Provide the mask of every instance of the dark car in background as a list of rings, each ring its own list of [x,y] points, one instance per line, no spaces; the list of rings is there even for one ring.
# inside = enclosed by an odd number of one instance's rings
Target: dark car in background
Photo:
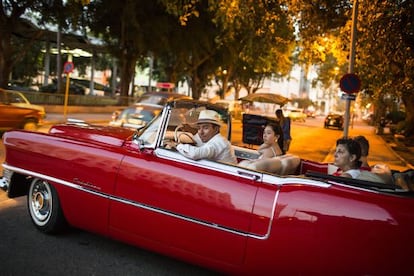
[[[16,102],[16,97],[20,95],[14,91],[9,91],[0,89],[0,132],[12,129],[36,130],[41,123],[45,115],[44,109],[40,109],[39,106],[31,105],[30,103],[22,102]]]
[[[71,78],[71,83],[81,86],[85,87],[85,94],[89,95],[108,96],[112,95],[112,89],[108,86],[97,82],[93,82],[94,86],[94,91],[92,92],[90,91],[90,87],[91,81],[87,79],[83,79]]]
[[[133,129],[137,129],[144,126],[153,119],[156,115],[160,113],[165,104],[170,100],[177,99],[191,99],[191,97],[182,94],[166,92],[150,92],[144,94],[132,105],[127,108],[120,110],[115,111],[112,115],[112,119],[109,123],[110,126],[116,126]]]
[[[57,83],[53,83],[39,88],[39,92],[50,93],[65,93],[66,85],[66,84],[67,83],[63,82],[61,91],[58,92],[57,85]],[[86,89],[84,86],[71,82],[69,88],[69,94],[78,95],[85,95],[86,93]]]
[[[341,129],[342,131],[344,123],[344,118],[342,114],[337,114],[331,113],[326,116],[324,122],[324,127],[327,128],[331,127]]]

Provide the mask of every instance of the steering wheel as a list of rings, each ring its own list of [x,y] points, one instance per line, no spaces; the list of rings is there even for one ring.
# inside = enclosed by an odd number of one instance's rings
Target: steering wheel
[[[196,142],[194,140],[192,135],[191,135],[187,132],[183,132],[179,133],[179,131],[185,127],[183,124],[180,124],[175,128],[174,133],[174,141],[177,143],[181,143],[181,136],[186,136],[190,139],[192,144],[196,144]]]

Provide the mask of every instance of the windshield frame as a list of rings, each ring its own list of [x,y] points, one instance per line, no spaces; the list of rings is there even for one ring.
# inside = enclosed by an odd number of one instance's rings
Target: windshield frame
[[[190,110],[195,109],[195,110],[202,109],[211,109],[217,111],[221,116],[225,128],[222,134],[231,142],[231,116],[227,109],[221,106],[206,102],[199,101],[193,100],[181,99],[179,100],[174,100],[167,102],[167,103],[159,114],[154,117],[146,126],[138,130],[134,136],[133,135],[134,142],[140,144],[142,148],[156,148],[161,146],[164,135],[165,136],[168,126],[170,122],[171,116],[173,109],[177,108],[178,109],[182,108]],[[154,139],[150,138],[155,135]]]

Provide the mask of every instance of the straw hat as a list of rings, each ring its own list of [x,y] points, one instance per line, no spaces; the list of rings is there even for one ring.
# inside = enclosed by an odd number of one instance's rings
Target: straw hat
[[[220,116],[216,111],[207,109],[201,111],[198,118],[197,124],[209,123],[221,126],[220,117]]]

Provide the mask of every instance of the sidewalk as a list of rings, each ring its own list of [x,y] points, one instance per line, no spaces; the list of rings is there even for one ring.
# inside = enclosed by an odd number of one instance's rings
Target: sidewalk
[[[370,144],[368,159],[369,163],[372,165],[379,163],[387,164],[392,169],[402,171],[409,169],[414,169],[414,148],[407,147],[402,144],[397,145],[394,140],[389,138],[390,134],[386,140],[384,136],[375,134],[376,128],[372,126],[367,127],[364,122],[357,122],[354,126],[349,128],[348,135],[350,137],[361,135],[365,136],[368,140]],[[334,162],[334,156],[335,146],[334,144],[324,162]]]

